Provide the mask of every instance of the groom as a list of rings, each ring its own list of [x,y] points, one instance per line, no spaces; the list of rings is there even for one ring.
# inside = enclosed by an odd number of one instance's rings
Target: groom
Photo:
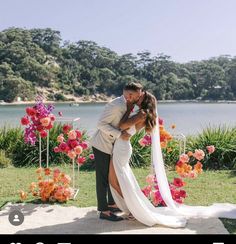
[[[112,156],[113,147],[115,140],[120,137],[125,140],[129,139],[130,135],[125,131],[121,131],[118,127],[120,121],[126,112],[128,104],[132,106],[138,102],[144,95],[143,88],[141,84],[132,82],[126,85],[123,90],[123,95],[113,100],[106,105],[102,115],[99,120],[97,126],[97,130],[91,139],[90,143],[92,147],[95,158],[96,180],[96,187],[97,197],[98,211],[100,211],[100,219],[106,219],[112,221],[119,221],[124,219],[114,214],[118,210],[117,206],[116,206],[109,187],[108,178],[110,161]]]

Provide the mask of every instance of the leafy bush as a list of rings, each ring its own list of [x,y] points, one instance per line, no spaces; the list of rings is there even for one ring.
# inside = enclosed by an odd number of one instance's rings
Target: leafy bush
[[[205,161],[203,161],[203,169],[213,169],[217,170],[224,169],[236,169],[236,128],[232,128],[225,126],[220,126],[213,128],[209,127],[205,129],[202,133],[196,136],[189,137],[187,140],[187,150],[192,150],[196,148],[204,148],[209,145],[214,145],[216,150],[210,156],[205,158]]]
[[[5,127],[0,130],[0,148],[6,151],[11,159],[15,167],[32,166],[38,166],[39,162],[39,141],[36,142],[35,146],[32,146],[24,142],[23,129],[19,127],[17,128],[9,128]],[[71,160],[65,155],[61,153],[56,153],[52,150],[58,145],[57,136],[61,133],[62,129],[62,124],[57,124],[50,130],[49,151],[49,162],[50,166],[62,164],[71,164]],[[46,167],[46,138],[42,140],[42,166]],[[84,137],[87,139],[88,137],[85,131]],[[80,169],[86,168],[90,168],[85,166]],[[92,160],[89,160],[90,164],[92,164]]]
[[[0,168],[7,167],[8,166],[12,163],[11,159],[7,157],[5,151],[4,150],[0,150]]]

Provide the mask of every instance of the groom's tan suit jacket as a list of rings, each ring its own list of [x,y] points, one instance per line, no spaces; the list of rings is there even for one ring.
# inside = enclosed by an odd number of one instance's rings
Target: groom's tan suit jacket
[[[111,155],[113,150],[113,146],[116,139],[120,137],[121,133],[121,132],[118,128],[119,123],[121,119],[125,113],[127,109],[125,97],[122,95],[123,96],[117,98],[106,104],[105,108],[98,122],[96,131],[92,137],[90,141],[90,145],[95,148],[103,152]]]

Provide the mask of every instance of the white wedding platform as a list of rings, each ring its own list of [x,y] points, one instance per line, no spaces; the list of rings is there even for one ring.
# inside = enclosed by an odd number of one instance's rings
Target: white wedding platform
[[[229,234],[220,220],[216,218],[193,218],[189,219],[187,225],[183,228],[170,228],[158,225],[152,227],[148,227],[135,220],[125,220],[117,222],[113,222],[105,220],[100,220],[97,215],[96,207],[79,208],[72,206],[68,207],[64,207],[56,204],[52,205],[44,204],[15,204],[7,203],[0,212],[0,234]],[[8,220],[9,213],[16,209],[21,211],[24,215],[24,222],[19,226],[12,226]]]

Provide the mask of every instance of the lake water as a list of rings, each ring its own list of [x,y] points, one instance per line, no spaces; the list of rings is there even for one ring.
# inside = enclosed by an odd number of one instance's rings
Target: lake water
[[[170,128],[172,124],[176,125],[175,133],[182,133],[186,135],[195,134],[202,131],[202,129],[209,125],[216,126],[226,124],[230,126],[236,126],[236,104],[234,103],[230,104],[226,103],[160,103],[158,106],[159,116],[164,119],[166,129]],[[58,112],[62,112],[64,118],[80,118],[79,126],[88,130],[89,134],[92,134],[96,127],[96,124],[104,108],[105,104],[81,104],[78,106],[71,106],[68,104],[56,104],[55,107],[54,114],[58,117]],[[0,106],[0,127],[4,125],[16,126],[20,124],[20,120],[25,113],[25,109],[27,105],[10,105],[4,106]]]

